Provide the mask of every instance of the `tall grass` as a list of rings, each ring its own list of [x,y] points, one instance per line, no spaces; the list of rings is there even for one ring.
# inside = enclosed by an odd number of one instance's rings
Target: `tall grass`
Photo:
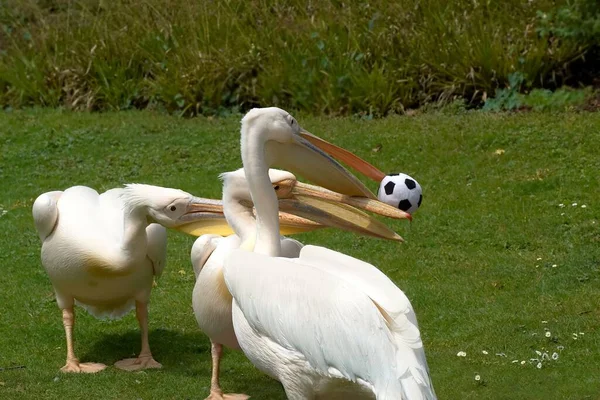
[[[99,110],[156,107],[184,114],[209,114],[267,104],[319,113],[337,114],[362,113],[383,114],[402,111],[430,102],[442,102],[461,97],[476,103],[506,84],[509,74],[519,71],[532,86],[550,87],[560,85],[570,62],[584,54],[590,46],[578,40],[549,40],[549,35],[539,34],[540,15],[552,15],[566,0],[525,0],[456,0],[344,1],[303,1],[227,0],[223,1],[155,0],[4,0],[0,5],[0,105],[16,107],[37,105]]]

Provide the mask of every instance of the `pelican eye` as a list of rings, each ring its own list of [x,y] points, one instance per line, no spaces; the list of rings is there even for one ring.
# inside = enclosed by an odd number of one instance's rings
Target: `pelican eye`
[[[171,212],[172,211],[176,211],[177,207],[176,209],[176,205],[175,207],[174,205],[170,207]]]
[[[278,185],[274,186],[274,190],[276,190],[276,191],[280,189],[280,187],[281,186]]]

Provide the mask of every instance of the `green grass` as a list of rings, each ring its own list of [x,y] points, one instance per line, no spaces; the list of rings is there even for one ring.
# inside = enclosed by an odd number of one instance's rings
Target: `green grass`
[[[79,0],[5,0],[0,3],[0,107],[55,106],[89,110],[120,110],[132,108],[160,108],[179,114],[222,114],[236,108],[243,110],[257,105],[277,105],[289,109],[336,115],[401,113],[428,103],[445,103],[461,97],[475,105],[494,95],[495,89],[506,87],[510,74],[523,73],[527,87],[555,88],[565,83],[573,85],[590,84],[598,74],[596,51],[599,34],[598,3],[594,0],[547,0],[461,1],[429,0],[316,2],[295,1]]]
[[[406,292],[417,312],[434,384],[440,399],[597,399],[600,392],[600,310],[598,306],[600,251],[599,113],[517,114],[466,113],[459,115],[433,114],[410,117],[393,117],[375,120],[298,117],[306,129],[353,151],[387,171],[403,171],[418,179],[424,190],[424,202],[413,223],[391,223],[408,241],[400,245],[329,230],[298,236],[301,241],[333,248],[376,264]],[[180,188],[205,197],[220,197],[219,172],[239,167],[239,118],[185,120],[149,112],[92,114],[45,110],[0,113],[0,207],[7,211],[0,218],[0,255],[2,275],[0,282],[0,367],[24,365],[24,369],[0,371],[0,399],[118,398],[123,399],[198,399],[207,396],[210,374],[209,340],[197,329],[191,308],[191,293],[194,281],[188,254],[194,238],[171,232],[167,268],[152,296],[150,313],[151,345],[156,358],[165,365],[163,370],[129,374],[112,368],[93,376],[59,374],[66,354],[62,324],[49,281],[39,262],[40,245],[31,219],[31,204],[39,193],[83,183],[102,191],[129,182],[142,182]],[[76,351],[82,360],[111,363],[139,351],[139,334],[133,314],[117,322],[97,321],[79,309],[76,327]],[[280,385],[256,371],[241,353],[229,352],[224,357],[222,378],[225,390],[250,393],[256,399],[284,399]],[[541,370],[529,362],[536,350],[560,353],[557,361],[544,361]],[[475,374],[481,375],[484,384],[476,384]],[[457,357],[458,351],[466,351],[467,357]]]

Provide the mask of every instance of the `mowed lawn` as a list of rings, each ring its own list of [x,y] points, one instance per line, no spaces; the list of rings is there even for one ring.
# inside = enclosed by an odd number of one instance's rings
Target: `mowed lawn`
[[[435,114],[374,120],[298,117],[301,124],[311,132],[349,149],[388,172],[406,172],[423,186],[424,200],[412,223],[397,221],[390,223],[407,241],[402,245],[330,230],[300,235],[298,240],[338,250],[377,265],[406,292],[416,310],[435,389],[440,399],[600,399],[600,113],[587,113],[494,115],[476,112],[459,115]],[[191,294],[195,279],[188,256],[194,238],[170,232],[167,269],[153,292],[150,310],[150,341],[155,357],[165,368],[132,374],[110,367],[97,375],[66,375],[58,372],[65,360],[65,342],[60,313],[39,257],[40,243],[32,224],[31,205],[39,193],[85,184],[101,191],[133,181],[180,188],[204,197],[220,198],[219,172],[239,168],[239,116],[223,119],[182,119],[150,112],[90,114],[43,110],[32,110],[0,114],[0,259],[0,368],[24,367],[0,371],[0,399],[203,399],[208,393],[210,377],[210,348],[208,339],[198,330],[191,308]],[[133,313],[118,321],[98,321],[77,308],[76,351],[81,360],[111,363],[140,351],[139,331]],[[228,351],[222,365],[222,382],[226,391],[245,392],[257,399],[284,399],[280,384],[257,371],[241,353]]]

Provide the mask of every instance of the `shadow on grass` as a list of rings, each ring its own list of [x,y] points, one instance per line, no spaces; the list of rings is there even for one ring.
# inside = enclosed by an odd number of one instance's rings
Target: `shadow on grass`
[[[210,385],[211,373],[211,362],[210,341],[201,331],[186,332],[164,329],[156,329],[149,332],[149,341],[154,358],[164,366],[159,373],[197,380],[201,382],[207,396]],[[283,393],[280,383],[255,369],[241,351],[226,349],[223,358],[221,366],[221,382],[223,389],[252,394],[259,397],[264,394],[271,397],[276,393]],[[106,363],[114,371],[113,364],[117,361],[126,358],[137,356],[140,350],[141,340],[139,330],[131,330],[124,334],[107,334],[93,344],[89,351],[81,353],[81,360],[85,362],[89,361]]]
[[[170,373],[182,373],[191,374],[189,366],[208,362],[210,367],[210,343],[207,337],[201,332],[183,332],[165,329],[156,329],[149,332],[149,342],[154,358],[164,366],[164,371]],[[139,353],[141,345],[141,336],[139,330],[132,330],[124,334],[107,334],[97,341],[93,345],[87,352],[81,354],[81,360],[102,362],[111,365],[117,361],[125,358],[136,357]],[[210,370],[206,373],[210,377]]]

